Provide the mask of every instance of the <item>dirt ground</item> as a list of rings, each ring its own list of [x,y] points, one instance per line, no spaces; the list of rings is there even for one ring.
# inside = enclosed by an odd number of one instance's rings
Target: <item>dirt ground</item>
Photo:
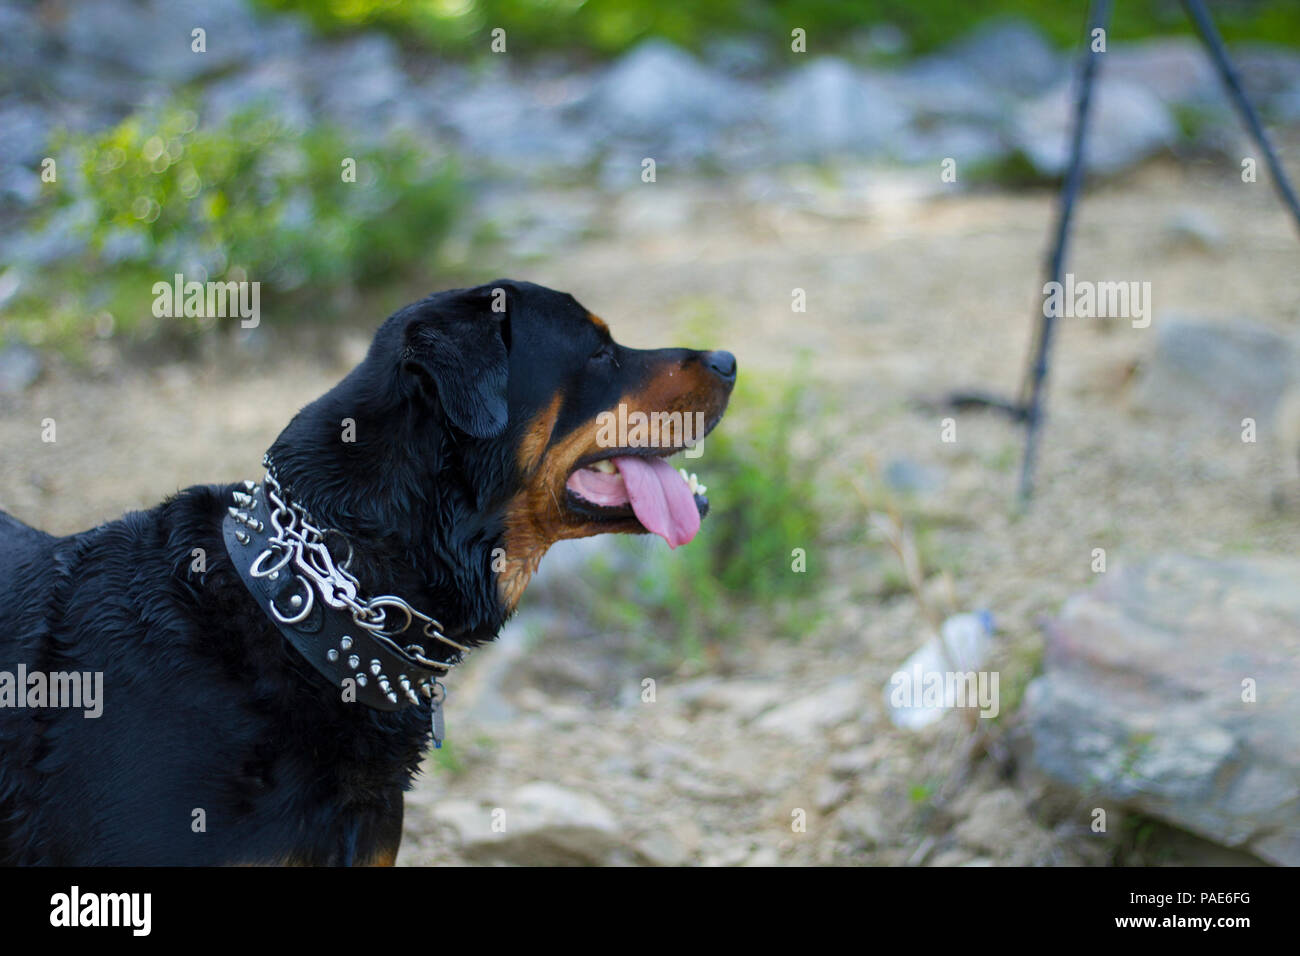
[[[1300,517],[1269,508],[1281,456],[1265,439],[1252,446],[1198,419],[1159,420],[1131,408],[1132,389],[1164,315],[1246,319],[1283,331],[1297,328],[1297,238],[1266,183],[1242,184],[1229,164],[1154,165],[1090,192],[1081,204],[1069,269],[1081,277],[1151,281],[1156,322],[1147,330],[1116,320],[1064,320],[1056,354],[1036,500],[1024,514],[1013,506],[1019,432],[992,414],[956,414],[957,442],[940,441],[942,413],[915,401],[963,385],[1014,391],[1028,345],[1053,201],[1050,192],[946,194],[866,172],[737,181],[732,186],[654,184],[607,205],[600,228],[545,259],[504,256],[493,270],[571,291],[631,346],[663,345],[711,317],[705,345],[732,349],[746,377],[778,376],[803,349],[828,413],[802,427],[837,450],[817,477],[830,490],[895,457],[942,468],[945,486],[908,506],[933,530],[930,571],[948,570],[957,609],[990,608],[998,622],[998,664],[1012,677],[1030,672],[1041,644],[1039,620],[1093,580],[1092,549],[1105,547],[1111,567],[1163,549],[1210,555],[1290,551]],[[570,549],[538,584],[536,607],[453,678],[447,726],[455,744],[409,798],[402,864],[467,862],[439,807],[499,806],[517,786],[542,780],[594,796],[612,811],[636,860],[670,863],[1086,863],[1113,859],[1113,847],[1088,835],[1086,813],[1023,774],[999,775],[989,760],[967,770],[967,729],[956,715],[922,734],[894,729],[883,713],[881,687],[927,634],[915,598],[882,590],[880,569],[892,559],[864,525],[843,525],[816,564],[822,613],[801,635],[757,631],[724,650],[716,667],[660,674],[656,704],[637,699],[638,663],[625,656],[610,669],[588,663],[620,640],[615,633],[575,640],[552,581],[582,569]],[[312,349],[268,335],[255,346],[214,345],[199,362],[123,363],[106,349],[83,371],[55,362],[27,393],[0,399],[0,507],[55,533],[85,528],[190,484],[258,476],[261,453],[296,409],[328,387],[359,357],[378,315],[365,316]],[[1222,240],[1209,248],[1180,240],[1170,220],[1193,208],[1216,225]],[[744,507],[719,487],[709,491],[715,508]],[[1171,860],[1208,860],[1205,849],[1174,848]],[[547,197],[556,207],[593,201],[576,192]],[[807,313],[791,313],[792,289],[807,291]],[[57,422],[57,442],[39,440],[45,418]],[[806,811],[807,832],[791,832],[792,811]],[[935,601],[949,597],[938,576],[926,588]]]

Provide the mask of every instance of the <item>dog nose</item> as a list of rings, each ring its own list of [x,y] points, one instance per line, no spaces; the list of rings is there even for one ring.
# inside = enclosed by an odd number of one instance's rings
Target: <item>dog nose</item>
[[[702,356],[702,360],[706,367],[710,369],[721,378],[727,381],[735,381],[737,370],[737,363],[733,354],[727,351],[709,351]]]

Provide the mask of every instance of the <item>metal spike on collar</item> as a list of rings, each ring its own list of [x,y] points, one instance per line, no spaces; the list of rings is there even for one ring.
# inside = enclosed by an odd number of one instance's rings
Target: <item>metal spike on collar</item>
[[[338,683],[342,675],[354,674],[357,687],[365,687],[372,679],[377,685],[370,695],[371,702],[378,693],[394,706],[421,705],[424,698],[433,702],[435,739],[441,741],[441,685],[430,671],[448,672],[470,649],[443,634],[441,624],[400,598],[388,595],[368,600],[361,595],[361,584],[349,571],[352,545],[348,542],[349,560],[341,564],[326,554],[326,536],[343,533],[326,528],[294,499],[293,488],[279,480],[269,454],[262,461],[268,472],[262,483],[244,481],[232,491],[230,540],[248,545],[271,527],[270,540],[254,568],[270,562],[273,569],[262,574],[270,582],[300,574],[309,594],[319,594],[325,605],[350,613],[356,625],[374,633],[357,632],[333,638],[338,643],[309,651],[300,647],[328,678]],[[449,661],[440,661],[426,649],[425,641],[410,641],[421,630],[425,639],[444,643],[459,653]],[[394,634],[382,629],[386,608],[398,607],[410,619]],[[388,663],[401,670],[392,683],[384,671]],[[393,660],[377,657],[367,659],[362,651],[394,654]],[[270,516],[265,524],[253,516],[264,506]],[[307,639],[297,632],[289,637],[296,642]],[[410,675],[411,667],[419,667],[416,677]],[[294,606],[302,606],[305,598],[299,597]],[[322,656],[332,667],[324,667]],[[327,621],[333,612],[326,608]]]

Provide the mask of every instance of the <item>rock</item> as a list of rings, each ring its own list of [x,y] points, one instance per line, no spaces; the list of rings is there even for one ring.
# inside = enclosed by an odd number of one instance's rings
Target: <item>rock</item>
[[[1221,102],[1221,85],[1211,60],[1202,45],[1193,37],[1171,37],[1152,40],[1138,44],[1118,44],[1109,49],[1101,66],[1103,73],[1112,78],[1139,86],[1151,92],[1168,106],[1200,106]]]
[[[660,866],[683,866],[691,862],[700,845],[700,834],[698,826],[691,819],[683,819],[651,831],[635,844],[637,850],[650,864]]]
[[[851,789],[848,783],[842,780],[834,779],[826,779],[818,783],[814,799],[814,805],[819,813],[827,813],[844,802],[850,795]]]
[[[0,92],[7,92],[11,86],[22,82],[22,78],[37,76],[47,65],[49,37],[41,22],[41,17],[34,15],[29,4],[7,0],[0,4],[0,63],[4,63],[4,70],[0,74]]]
[[[972,800],[967,814],[956,826],[955,835],[966,846],[972,849],[996,853],[1005,852],[1008,842],[1019,842],[1020,835],[1028,827],[1032,827],[1019,796],[1010,788],[1000,788],[995,790],[981,793]]]
[[[1275,110],[1280,100],[1289,97],[1300,87],[1300,55],[1281,46],[1257,44],[1246,46],[1234,52],[1234,60],[1242,77],[1246,90],[1257,106],[1267,115]]]
[[[887,84],[860,72],[844,61],[831,57],[823,57],[789,75],[774,95],[770,107],[777,149],[786,159],[823,160],[836,154],[875,154],[885,152],[906,127],[910,118],[907,110],[897,100]]]
[[[1006,93],[983,82],[971,66],[946,54],[938,54],[919,59],[886,78],[892,91],[916,118],[928,121],[938,119],[978,124],[983,128],[1003,124],[1010,100]]]
[[[15,344],[0,349],[0,394],[16,394],[25,390],[37,380],[41,371],[41,362],[39,354],[26,346]]]
[[[654,136],[659,142],[684,131],[697,136],[707,134],[712,126],[729,124],[744,119],[749,111],[744,87],[702,65],[689,54],[665,41],[653,39],[644,42],[620,58],[596,84],[583,109],[600,127],[616,133]]]
[[[829,766],[832,773],[838,776],[848,778],[854,778],[864,775],[874,767],[879,759],[877,753],[868,747],[859,747],[854,749],[834,754],[830,760]]]
[[[522,786],[498,807],[485,807],[466,801],[447,801],[434,810],[434,820],[454,832],[464,858],[477,862],[504,862],[530,866],[631,864],[649,862],[642,853],[627,843],[612,812],[595,797],[545,782],[538,782]],[[493,830],[493,820],[504,820],[504,830]]]
[[[663,688],[667,699],[678,699],[690,709],[732,712],[744,722],[749,722],[781,703],[788,693],[787,689],[779,684],[755,680],[737,680],[725,681],[715,678],[702,678],[681,687],[675,693],[671,687]]]
[[[313,115],[308,93],[302,89],[302,69],[291,58],[275,57],[213,81],[205,90],[204,120],[213,126],[225,123],[234,115],[254,107],[266,110],[291,129],[304,130],[312,124]]]
[[[1169,111],[1156,95],[1131,81],[1107,76],[1103,69],[1094,86],[1085,156],[1085,168],[1091,174],[1110,175],[1131,167],[1174,144],[1177,138],[1177,128]],[[1062,82],[1042,96],[1017,108],[1013,119],[1012,140],[1041,174],[1060,177],[1067,169],[1074,109],[1072,82]]]
[[[1167,221],[1165,228],[1171,244],[1175,246],[1210,251],[1217,250],[1224,245],[1224,234],[1218,223],[1209,213],[1195,207],[1184,207],[1177,210]]]
[[[1001,19],[981,25],[968,38],[958,41],[945,54],[970,69],[983,83],[1020,95],[1034,94],[1062,76],[1068,68],[1068,61],[1053,49],[1042,34],[1031,24],[1019,20]]]
[[[76,4],[59,22],[58,35],[70,60],[110,66],[114,70],[170,84],[185,83],[206,75],[210,75],[250,60],[258,48],[257,34],[262,27],[244,0],[173,0],[141,3],[134,0],[98,0]],[[206,31],[204,53],[192,50],[192,30],[201,28]],[[140,50],[149,50],[149,56],[140,56]]]
[[[883,477],[886,483],[893,490],[909,494],[936,492],[942,490],[946,482],[946,473],[941,467],[924,465],[909,459],[894,459],[886,464]]]
[[[540,165],[574,168],[590,163],[599,151],[605,133],[584,128],[578,118],[565,115],[585,93],[578,83],[525,83],[502,68],[451,87],[438,84],[420,95],[434,104],[468,153],[524,173]]]
[[[1297,378],[1297,351],[1291,339],[1249,321],[1214,322],[1160,317],[1155,323],[1157,333],[1154,350],[1140,377],[1133,401],[1138,410],[1160,415],[1198,415],[1239,431],[1242,417],[1252,417],[1262,424],[1271,421],[1280,398]]]
[[[780,854],[776,848],[769,846],[764,846],[756,849],[747,857],[741,865],[748,867],[777,867],[780,863]]]
[[[344,129],[379,132],[380,124],[408,91],[410,82],[400,67],[394,41],[379,33],[362,33],[330,47],[318,48],[311,57],[320,93],[320,105],[328,117]]]
[[[1300,865],[1300,587],[1300,560],[1266,556],[1219,561],[1170,554],[1107,575],[1098,587],[1071,598],[1048,628],[1045,670],[1027,689],[1023,714],[1032,744],[1032,761],[1051,777],[1073,787],[1101,807],[1111,801],[1159,818],[1227,847],[1243,849],[1275,864]]]
[[[863,801],[859,801],[843,806],[836,815],[839,837],[856,849],[872,849],[884,842],[887,831],[882,814],[875,806]]]
[[[816,742],[826,730],[857,717],[866,707],[864,693],[857,680],[850,678],[841,678],[824,688],[821,692],[795,699],[768,711],[755,722],[754,726],[761,731],[778,734],[803,743]]]

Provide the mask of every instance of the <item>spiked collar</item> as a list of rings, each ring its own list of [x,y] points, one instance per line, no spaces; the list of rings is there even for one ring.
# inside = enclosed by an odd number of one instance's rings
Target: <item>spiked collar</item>
[[[359,702],[381,711],[394,711],[431,704],[435,746],[441,746],[443,687],[438,679],[462,659],[468,648],[443,635],[441,625],[397,596],[362,597],[358,580],[348,571],[352,547],[341,533],[322,528],[279,481],[269,456],[263,461],[268,470],[262,485],[247,480],[235,488],[223,525],[223,539],[230,559],[254,599],[291,644],[324,677],[343,691],[343,700]],[[455,650],[450,661],[435,660],[427,653],[438,642]],[[338,563],[326,540],[335,536],[346,545],[347,558]]]

